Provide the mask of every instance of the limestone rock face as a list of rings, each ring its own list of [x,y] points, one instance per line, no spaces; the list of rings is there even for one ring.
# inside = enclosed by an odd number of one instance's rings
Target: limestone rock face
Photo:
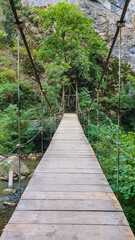
[[[14,177],[17,177],[18,176],[19,168],[19,158],[16,156],[12,156],[8,158],[7,159],[5,163],[4,165],[2,161],[0,163],[0,179],[7,180],[8,180],[8,176],[9,168],[11,169],[9,170],[13,170]],[[22,176],[26,176],[30,174],[30,171],[29,170],[23,162],[21,160],[21,174]]]
[[[94,21],[94,25],[97,31],[101,36],[103,40],[104,40],[108,42],[110,47],[116,28],[116,21],[119,20],[125,1],[126,0],[97,0],[93,1],[89,0],[67,0],[70,2],[68,3],[73,3],[77,5],[80,5],[81,9],[84,13],[89,15],[89,17],[92,17]],[[126,27],[122,29],[122,59],[130,64],[133,68],[135,71],[135,0],[131,0],[128,9],[126,16]],[[56,4],[63,0],[22,0],[22,4],[24,5],[28,4],[32,7],[37,6],[42,6],[50,4]],[[118,55],[118,43],[116,43],[113,53],[113,57]]]

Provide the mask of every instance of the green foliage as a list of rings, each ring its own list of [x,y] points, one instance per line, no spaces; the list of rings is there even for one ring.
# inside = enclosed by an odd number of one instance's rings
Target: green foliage
[[[3,21],[4,31],[5,29],[6,35],[5,37],[7,42],[11,45],[13,44],[13,36],[14,36],[16,31],[14,27],[14,22],[15,22],[13,14],[11,9],[10,2],[8,1],[1,1],[0,4],[1,8],[2,6],[3,13],[5,17]],[[21,0],[14,0],[15,5],[17,10],[20,9],[21,5]]]
[[[41,121],[41,112],[40,108],[41,108],[40,104],[37,104],[36,106],[27,110],[21,110],[21,145],[25,147],[21,149],[23,153],[29,153],[33,151],[35,152],[37,151],[41,151],[41,139],[40,135]],[[0,112],[0,136],[1,140],[0,145],[0,154],[6,154],[8,153],[15,148],[18,142],[18,109],[16,105],[12,105],[10,104],[6,109],[4,112]],[[44,137],[44,143],[45,147],[47,146],[50,140],[50,130],[52,135],[53,134],[55,129],[55,120],[53,115],[51,118],[51,125],[50,122],[50,116],[47,112],[47,107],[45,104],[44,109],[44,132],[45,130]],[[31,142],[30,139],[34,139]]]
[[[1,29],[1,26],[0,28],[0,50],[5,44],[5,39],[7,36],[5,32]]]
[[[135,232],[134,219],[135,221],[135,212],[134,208],[135,200],[135,167],[133,159],[135,155],[135,132],[130,132],[126,133],[121,127],[120,132],[120,165],[119,194],[119,199],[131,226]],[[110,118],[103,114],[101,119],[101,112],[99,112],[99,123],[100,121],[98,140],[98,159],[107,178],[115,194],[117,190],[117,133],[118,129],[117,125],[112,122]],[[96,154],[97,150],[97,127],[95,123],[97,121],[95,116],[96,112],[91,112],[90,118],[89,129],[88,126],[88,119],[86,120],[84,129],[87,136],[95,151]],[[128,153],[132,158],[131,158],[125,154],[122,150]],[[84,124],[84,119],[83,122]],[[89,130],[89,135],[88,133]]]
[[[73,4],[69,4],[66,2],[61,2],[54,6],[42,9],[38,11],[41,17],[41,22],[44,26],[44,29],[48,35],[43,41],[42,47],[40,47],[38,54],[38,62],[44,65],[45,71],[47,77],[47,81],[51,84],[55,82],[63,83],[67,84],[68,82],[81,81],[85,82],[84,85],[87,86],[89,81],[92,83],[91,88],[96,84],[97,80],[97,76],[99,76],[101,69],[97,62],[102,58],[102,56],[105,52],[105,44],[101,40],[101,39],[95,31],[92,19],[82,13],[79,7],[77,7]]]
[[[3,162],[2,160],[2,166],[3,166],[5,171],[9,171],[11,167],[10,163],[9,165],[7,161],[8,160],[4,160]]]
[[[0,84],[3,83],[3,84],[9,81],[10,82],[14,82],[16,79],[16,72],[13,70],[6,68],[5,67],[4,72],[3,70],[0,74]]]
[[[90,93],[89,92],[87,88],[84,87],[80,89],[82,90],[79,92],[79,97],[80,105],[81,109],[87,109],[89,106],[91,99]]]

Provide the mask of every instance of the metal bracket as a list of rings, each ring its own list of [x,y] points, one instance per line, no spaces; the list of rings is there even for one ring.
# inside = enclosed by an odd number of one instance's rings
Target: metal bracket
[[[100,92],[102,90],[97,88],[95,90],[96,92]]]
[[[20,148],[23,147],[21,144],[18,144],[15,146],[19,148],[20,146]]]
[[[124,27],[125,27],[125,21],[117,21],[117,27],[121,27],[119,28]]]
[[[14,28],[21,29],[23,26],[23,22],[17,22],[19,23],[15,22],[14,24]]]

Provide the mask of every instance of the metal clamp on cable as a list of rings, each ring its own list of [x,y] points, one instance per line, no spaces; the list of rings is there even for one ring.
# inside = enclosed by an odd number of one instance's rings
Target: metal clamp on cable
[[[45,94],[47,94],[47,91],[44,89],[41,91]]]
[[[98,88],[95,88],[96,93],[97,92],[100,92],[102,90]]]
[[[20,146],[20,148],[24,147],[20,144],[17,144],[16,147],[19,148]]]
[[[23,22],[15,22],[14,24],[14,28],[21,29],[23,26]]]
[[[120,27],[125,27],[125,21],[117,21],[117,25],[116,23],[117,27],[122,28]]]

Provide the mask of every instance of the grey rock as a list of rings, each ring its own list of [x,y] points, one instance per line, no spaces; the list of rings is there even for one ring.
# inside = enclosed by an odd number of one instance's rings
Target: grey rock
[[[12,169],[14,174],[14,178],[18,176],[19,168],[19,160],[18,156],[14,155],[15,156],[12,156],[8,158],[5,160],[3,161],[5,162],[0,162],[0,178],[4,180],[8,180],[9,168],[11,171]],[[29,170],[21,160],[21,170],[20,168],[21,174],[22,176],[26,176],[30,174],[30,171]]]
[[[40,153],[33,153],[35,154],[30,154],[28,155],[28,159],[32,161],[40,160],[42,156],[42,154]]]
[[[15,189],[11,189],[7,188],[9,189],[4,189],[2,192],[2,193],[7,195],[12,194],[13,194],[17,191]]]
[[[5,157],[1,155],[0,155],[0,161]]]
[[[121,13],[125,2],[125,0],[99,0],[95,1],[85,0],[67,0],[70,2],[68,3],[73,3],[77,5],[80,5],[82,11],[86,14],[88,14],[88,16],[93,18],[95,28],[104,41],[109,42],[108,46],[110,46],[116,29],[116,23],[120,18]],[[135,53],[134,49],[135,43],[135,0],[131,0],[129,4],[128,10],[126,16],[126,27],[122,29],[122,60],[129,63],[134,70],[135,70]],[[37,6],[42,6],[50,4],[58,4],[56,3],[63,1],[61,0],[22,0],[22,4],[24,5],[28,4],[32,7]],[[112,56],[118,56],[118,42],[117,40]]]

